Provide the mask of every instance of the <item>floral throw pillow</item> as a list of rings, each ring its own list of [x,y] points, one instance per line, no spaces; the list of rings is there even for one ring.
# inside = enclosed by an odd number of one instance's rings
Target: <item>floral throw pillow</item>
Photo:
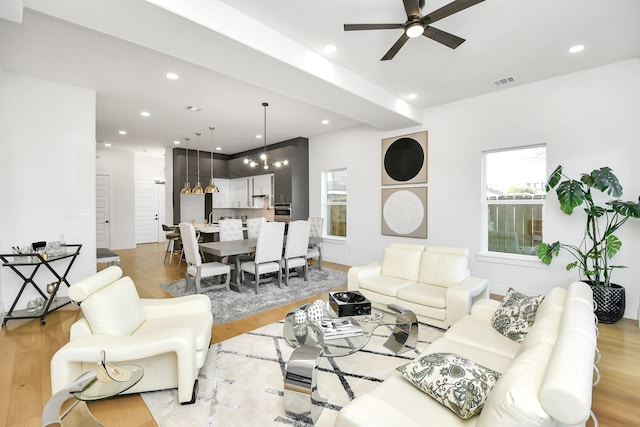
[[[505,336],[519,343],[523,341],[534,322],[536,313],[539,306],[544,299],[544,295],[532,296],[527,296],[510,288],[504,298],[502,302],[495,312],[492,319],[492,327]]]
[[[461,418],[466,419],[480,413],[490,391],[497,381],[501,374],[498,372],[475,363],[457,354],[449,353],[434,353],[422,356],[407,364],[396,368],[400,373],[415,386],[452,411]]]

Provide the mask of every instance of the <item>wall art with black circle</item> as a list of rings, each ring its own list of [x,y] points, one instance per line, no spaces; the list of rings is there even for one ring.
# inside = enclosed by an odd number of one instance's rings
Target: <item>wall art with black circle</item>
[[[427,131],[407,135],[383,139],[382,142],[382,185],[414,184],[423,183],[427,183]]]
[[[386,235],[421,238],[427,238],[427,187],[404,187],[400,188],[382,188],[382,234]]]

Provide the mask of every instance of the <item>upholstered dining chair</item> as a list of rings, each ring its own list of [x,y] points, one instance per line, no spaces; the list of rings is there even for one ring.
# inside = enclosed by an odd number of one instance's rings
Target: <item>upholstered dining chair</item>
[[[224,283],[218,284],[212,284],[205,287],[209,289],[223,288],[229,291],[230,276],[231,267],[227,264],[216,262],[211,262],[203,263],[194,227],[188,223],[181,223],[179,224],[187,266],[185,274],[186,288],[188,289],[191,285],[191,278],[195,278],[193,284],[198,294],[202,292],[202,279],[209,278],[213,278],[224,275],[226,276]]]
[[[219,240],[224,241],[243,240],[244,238],[242,223],[242,219],[225,219],[219,221]]]
[[[323,237],[323,230],[324,218],[318,217],[309,217],[310,229],[310,237]],[[317,266],[318,270],[322,270],[322,258],[321,243],[317,243],[309,246],[307,254],[307,259],[317,259]]]
[[[289,222],[283,258],[285,277],[285,285],[289,285],[289,272],[293,268],[303,267],[304,275],[304,281],[308,281],[308,273],[307,258],[310,230],[310,225],[309,221],[298,220]]]
[[[257,239],[259,232],[262,223],[266,222],[266,217],[259,217],[257,218],[248,218],[246,221],[247,235],[248,239]]]
[[[257,240],[254,259],[250,261],[242,262],[240,266],[241,274],[241,282],[245,285],[245,273],[249,273],[254,275],[254,289],[257,295],[260,276],[267,273],[278,272],[278,286],[282,288],[282,276],[281,263],[284,235],[284,230],[285,226],[284,222],[266,222],[262,224]]]
[[[176,251],[177,247],[177,243],[179,243],[180,239],[180,233],[178,232],[176,227],[169,226],[163,223],[162,228],[166,234],[167,244],[165,252],[164,260],[165,264],[168,256],[170,260],[170,265],[172,265],[172,261],[173,255]]]

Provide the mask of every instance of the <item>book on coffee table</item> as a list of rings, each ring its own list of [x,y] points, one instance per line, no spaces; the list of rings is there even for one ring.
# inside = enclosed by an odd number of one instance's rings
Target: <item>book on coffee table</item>
[[[337,319],[322,319],[317,322],[318,329],[323,336],[325,340],[341,338],[362,335],[362,328],[359,323],[351,318],[339,318]]]

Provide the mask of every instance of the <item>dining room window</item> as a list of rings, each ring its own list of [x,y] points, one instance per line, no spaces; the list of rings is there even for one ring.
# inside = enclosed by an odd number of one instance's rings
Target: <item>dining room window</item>
[[[347,234],[347,168],[342,169],[328,170],[323,173],[324,203],[324,210],[326,229],[326,236],[333,237],[345,238]]]
[[[546,197],[545,185],[546,181],[546,145],[536,145],[484,152],[484,190],[485,214],[482,225],[486,238],[486,251],[491,252],[536,256],[537,246],[543,241],[543,209]]]

